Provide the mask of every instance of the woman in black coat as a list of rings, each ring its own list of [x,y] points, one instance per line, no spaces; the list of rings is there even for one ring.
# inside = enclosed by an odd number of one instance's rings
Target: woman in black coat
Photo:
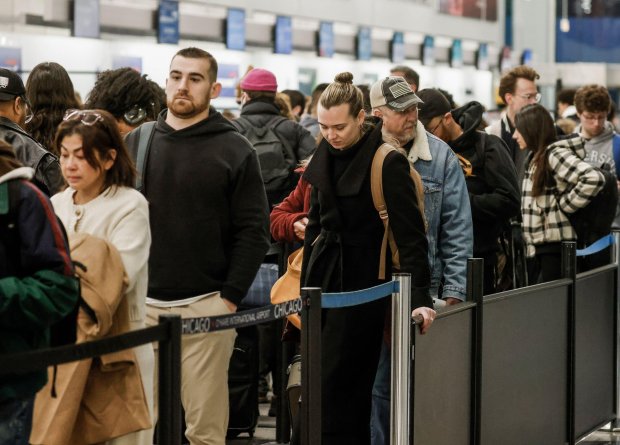
[[[373,203],[370,184],[371,165],[375,152],[382,143],[381,124],[365,122],[362,93],[352,84],[353,76],[349,73],[340,73],[322,95],[318,107],[318,119],[323,139],[303,176],[312,186],[311,205],[306,230],[301,282],[304,287],[322,287],[323,292],[353,291],[378,285],[386,281],[378,278],[380,253],[384,227]],[[386,309],[389,299],[382,300],[347,308],[323,310],[322,348],[322,444],[370,444],[370,430],[371,393],[380,351]],[[423,332],[427,329],[435,316],[429,294],[430,279],[424,221],[417,202],[415,186],[411,179],[408,160],[395,150],[386,157],[383,168],[383,189],[391,226],[399,251],[401,272],[412,273],[412,306],[424,317]],[[405,103],[409,98],[404,94],[397,99]]]

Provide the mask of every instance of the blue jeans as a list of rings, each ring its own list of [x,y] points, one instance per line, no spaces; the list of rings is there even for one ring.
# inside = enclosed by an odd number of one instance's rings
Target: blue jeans
[[[0,445],[28,445],[32,424],[32,420],[34,401],[34,396],[23,399],[0,402]]]
[[[390,392],[391,378],[390,346],[382,342],[380,357],[372,392],[372,404],[370,428],[371,432],[371,445],[389,445],[390,441],[390,402],[391,396]]]

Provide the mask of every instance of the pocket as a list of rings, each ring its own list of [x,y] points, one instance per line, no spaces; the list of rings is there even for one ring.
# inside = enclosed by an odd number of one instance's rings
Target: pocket
[[[224,300],[221,296],[217,295],[212,298],[216,300],[216,304],[215,313],[212,315],[226,315],[234,313],[228,306],[224,301]]]
[[[425,217],[430,228],[436,226],[432,220],[433,215],[437,214],[441,203],[442,195],[441,197],[442,187],[442,183],[434,178],[426,176],[422,176],[422,180],[424,188],[425,206]]]

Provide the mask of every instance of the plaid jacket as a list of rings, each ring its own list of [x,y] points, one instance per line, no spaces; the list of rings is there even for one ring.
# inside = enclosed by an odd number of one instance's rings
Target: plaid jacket
[[[524,236],[528,247],[528,257],[534,254],[533,246],[546,243],[566,241],[576,239],[576,235],[566,215],[586,206],[589,202],[602,188],[605,182],[604,176],[600,171],[584,161],[585,153],[584,141],[581,136],[552,143],[547,149],[549,164],[552,171],[556,186],[545,190],[544,194],[534,197],[532,193],[532,177],[536,167],[530,162],[523,180],[521,210],[522,208]]]

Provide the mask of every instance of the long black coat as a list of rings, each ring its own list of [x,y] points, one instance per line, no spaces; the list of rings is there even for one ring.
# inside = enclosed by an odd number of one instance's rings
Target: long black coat
[[[384,281],[378,279],[379,259],[384,227],[373,204],[370,183],[370,169],[375,152],[382,143],[380,122],[353,147],[338,153],[323,139],[303,176],[313,187],[309,220],[306,230],[302,274],[302,283],[307,286],[319,286],[326,292],[351,291],[374,286]],[[409,176],[409,165],[407,159],[395,151],[386,157],[383,168],[383,189],[391,226],[399,249],[401,272],[412,273],[413,308],[424,305],[432,307],[432,302],[428,294],[430,274],[427,258],[428,245],[424,229],[424,223],[417,204],[414,185]],[[339,178],[332,177],[334,156],[348,156],[349,163],[344,172]],[[355,151],[352,156],[348,154],[348,150]]]
[[[373,203],[370,185],[370,169],[375,152],[382,143],[380,123],[352,147],[339,152],[323,140],[303,176],[313,187],[308,224],[306,228],[301,282],[308,286],[316,286],[330,292],[358,290],[374,286],[385,280],[378,280],[380,252],[384,228]],[[322,443],[326,445],[371,444],[369,430],[372,388],[378,363],[388,299],[381,299],[373,302],[351,307],[323,310],[322,343]],[[412,273],[412,306],[433,305],[429,296],[430,274],[427,257],[428,246],[407,159],[398,152],[392,152],[386,157],[383,168],[383,181],[384,195],[394,236],[399,249],[401,271]]]

